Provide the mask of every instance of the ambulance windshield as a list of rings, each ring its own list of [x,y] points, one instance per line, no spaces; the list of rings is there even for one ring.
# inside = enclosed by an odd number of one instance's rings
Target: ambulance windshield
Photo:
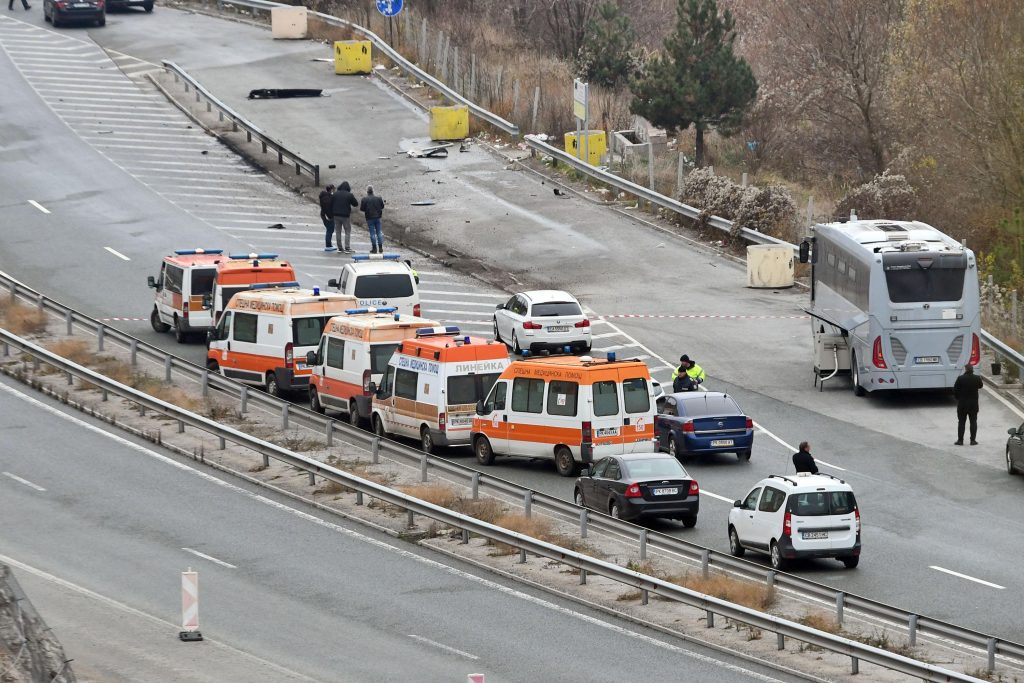
[[[452,405],[475,404],[486,397],[501,373],[488,373],[482,374],[455,376],[448,377],[446,403]]]

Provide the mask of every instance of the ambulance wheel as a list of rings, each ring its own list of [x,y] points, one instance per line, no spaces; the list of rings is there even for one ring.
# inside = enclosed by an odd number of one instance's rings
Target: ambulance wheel
[[[349,424],[357,428],[363,428],[365,424],[365,420],[359,415],[357,405],[355,401],[351,401],[349,405],[348,416]]]
[[[310,388],[309,392],[310,396],[310,406],[313,411],[320,414],[325,414],[325,409],[319,400],[318,391],[314,388]]]
[[[495,341],[501,343],[502,341],[499,330],[496,318],[493,321],[493,332]]]
[[[386,432],[382,420],[379,415],[375,414],[372,419],[372,423],[373,431],[375,435],[382,438],[386,437]]]
[[[213,360],[209,360],[206,366],[208,371],[212,374],[219,374],[220,372],[219,365],[217,361]]]
[[[265,392],[276,397],[282,397],[282,391],[277,379],[276,374],[272,372],[267,372],[265,379]]]
[[[579,472],[579,467],[574,458],[571,451],[568,447],[562,446],[555,450],[555,460],[556,468],[559,474],[564,477],[577,476]]]
[[[479,436],[474,443],[474,453],[479,464],[484,465],[492,465],[495,459],[495,455],[488,439],[484,436]]]
[[[177,343],[181,344],[186,342],[188,337],[187,333],[182,330],[179,319],[175,316],[174,323],[174,331],[175,339]]]
[[[429,430],[428,426],[423,426],[420,433],[421,439],[421,448],[424,453],[429,454],[435,454],[436,448]]]
[[[151,325],[154,330],[159,333],[165,333],[170,330],[170,326],[161,320],[157,309],[154,306],[150,319]]]
[[[517,336],[515,332],[513,332],[512,341],[512,349],[514,354],[520,355],[522,354],[522,350],[518,342]]]

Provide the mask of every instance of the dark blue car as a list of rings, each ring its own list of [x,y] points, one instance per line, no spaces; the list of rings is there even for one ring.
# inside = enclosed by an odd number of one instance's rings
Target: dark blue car
[[[660,448],[677,457],[724,452],[736,453],[740,460],[750,460],[753,441],[753,423],[751,417],[746,416],[734,399],[724,393],[696,391],[670,394],[658,399],[658,413],[655,417],[655,432]]]

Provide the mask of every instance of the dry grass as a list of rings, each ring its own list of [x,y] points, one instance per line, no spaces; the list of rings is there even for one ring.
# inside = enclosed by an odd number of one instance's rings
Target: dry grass
[[[875,631],[870,634],[845,634],[850,638],[870,646],[889,651],[902,656],[911,657],[915,656],[915,649],[906,642],[894,640],[886,630]]]
[[[84,340],[74,339],[64,339],[51,343],[45,346],[51,352],[79,365],[86,365],[95,361],[95,354],[90,350],[89,346]]]
[[[833,616],[822,612],[811,612],[798,619],[798,623],[802,624],[811,628],[829,633],[836,634],[840,632],[841,628]]]
[[[446,508],[453,509],[460,499],[459,494],[451,488],[445,485],[437,484],[424,483],[399,487],[399,490],[418,499]]]
[[[13,334],[21,336],[45,332],[48,320],[46,313],[40,311],[35,307],[26,306],[19,303],[10,301],[8,297],[0,297],[0,321],[2,321],[3,327]]]
[[[492,523],[509,530],[521,534],[577,552],[590,554],[596,557],[601,557],[595,550],[580,539],[560,534],[555,531],[551,522],[548,518],[532,517],[527,517],[521,514],[503,514]],[[518,549],[503,543],[495,543],[495,550],[491,555],[498,556],[515,554]]]
[[[463,498],[457,501],[451,508],[456,511],[490,524],[497,524],[498,520],[507,514],[507,508],[500,501],[493,499],[481,499],[475,500]]]
[[[706,579],[700,574],[687,574],[680,576],[670,576],[666,580],[695,591],[754,609],[764,610],[772,606],[777,601],[777,595],[774,588],[763,584],[735,579],[721,574],[710,574]]]
[[[317,450],[323,448],[324,445],[319,438],[313,437],[300,436],[297,429],[290,435],[282,436],[272,439],[273,443],[293,452],[304,452]]]

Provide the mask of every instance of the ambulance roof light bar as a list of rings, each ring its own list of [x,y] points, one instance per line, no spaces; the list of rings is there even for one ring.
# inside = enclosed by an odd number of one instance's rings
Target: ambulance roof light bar
[[[355,261],[383,260],[396,261],[400,259],[400,254],[392,253],[386,254],[361,254],[353,255],[352,258]]]
[[[388,313],[393,313],[398,310],[397,307],[365,307],[361,308],[345,309],[345,315],[367,314]]]
[[[197,248],[193,249],[187,249],[175,250],[174,253],[179,256],[190,255],[200,255],[204,254],[217,255],[224,253],[222,249],[210,249]]]
[[[460,333],[460,329],[456,326],[450,326],[425,327],[416,330],[416,337],[456,335]]]
[[[238,260],[261,259],[265,260],[270,259],[277,259],[280,255],[273,253],[250,253],[246,254],[229,254],[230,259]]]
[[[267,283],[258,283],[249,285],[249,290],[278,289],[297,288],[301,285],[296,281],[289,281],[291,282]]]

